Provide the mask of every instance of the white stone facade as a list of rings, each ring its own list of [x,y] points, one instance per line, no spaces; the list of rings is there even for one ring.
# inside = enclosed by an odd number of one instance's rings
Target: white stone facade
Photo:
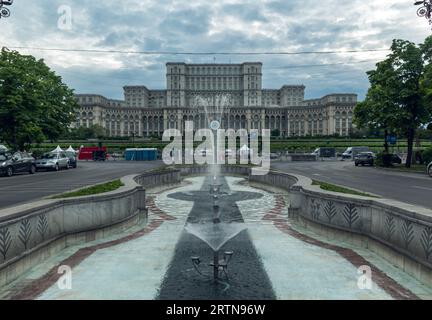
[[[331,94],[318,99],[304,100],[305,85],[287,85],[279,89],[262,89],[262,62],[248,62],[241,64],[200,64],[166,63],[167,90],[150,90],[144,86],[124,86],[125,101],[108,99],[100,95],[88,94],[78,94],[77,98],[80,105],[75,126],[89,126],[98,124],[105,128],[108,136],[161,136],[164,130],[170,128],[183,129],[185,120],[194,120],[195,129],[207,127],[203,106],[198,103],[197,97],[212,101],[221,96],[227,97],[222,127],[237,129],[278,129],[281,137],[342,135],[347,136],[352,128],[353,111],[357,102],[357,94]]]

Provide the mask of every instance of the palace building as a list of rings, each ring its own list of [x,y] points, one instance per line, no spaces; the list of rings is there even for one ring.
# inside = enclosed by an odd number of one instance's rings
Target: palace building
[[[194,129],[208,128],[204,108],[209,109],[220,105],[224,106],[222,128],[243,129],[270,129],[279,133],[281,137],[322,136],[337,134],[347,136],[352,128],[353,111],[357,102],[357,94],[330,94],[318,99],[305,100],[305,85],[285,85],[279,89],[262,89],[262,62],[247,62],[240,64],[191,64],[170,62],[166,64],[166,90],[151,90],[144,86],[124,86],[124,100],[114,100],[95,94],[76,94],[80,106],[74,126],[82,126],[89,127],[96,124],[104,127],[108,136],[133,136],[138,137],[161,136],[165,129],[175,128],[182,130],[186,120],[194,121]]]

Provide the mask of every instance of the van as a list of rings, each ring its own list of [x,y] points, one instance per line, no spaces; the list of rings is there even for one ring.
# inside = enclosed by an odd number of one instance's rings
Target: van
[[[349,159],[354,160],[355,156],[362,152],[366,152],[370,151],[369,148],[370,147],[348,147],[342,155],[342,159]]]
[[[334,148],[325,147],[321,147],[316,149],[310,154],[315,156],[318,158],[335,158],[336,156],[336,149]]]

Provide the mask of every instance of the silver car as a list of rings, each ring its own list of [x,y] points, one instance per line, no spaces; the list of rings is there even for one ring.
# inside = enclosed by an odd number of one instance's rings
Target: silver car
[[[432,177],[432,162],[430,163],[429,164],[427,168],[427,172],[430,177]]]
[[[36,166],[37,170],[45,169],[46,170],[53,170],[58,171],[63,168],[65,169],[69,169],[69,158],[63,153],[47,153],[40,159],[36,160]]]

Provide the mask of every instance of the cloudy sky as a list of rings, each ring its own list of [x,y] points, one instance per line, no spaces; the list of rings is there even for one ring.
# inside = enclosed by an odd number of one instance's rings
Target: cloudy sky
[[[420,43],[432,32],[426,20],[417,17],[413,0],[319,0],[270,0],[252,1],[230,0],[203,0],[181,1],[157,0],[109,0],[99,1],[77,0],[14,0],[10,17],[0,19],[0,47],[29,47],[34,49],[18,49],[23,53],[29,53],[46,60],[47,64],[63,77],[64,81],[79,93],[97,93],[112,98],[122,99],[122,86],[143,84],[152,89],[165,89],[165,62],[170,61],[183,61],[192,63],[238,63],[246,61],[262,61],[264,65],[263,74],[263,84],[265,88],[279,88],[285,84],[303,84],[307,86],[306,93],[307,98],[319,97],[332,92],[355,92],[363,99],[368,86],[365,71],[372,69],[375,63],[386,56],[387,51],[351,53],[284,55],[193,55],[118,53],[65,52],[40,50],[35,48],[50,48],[140,52],[273,52],[338,51],[376,49],[388,49],[393,38],[401,38]],[[68,7],[71,12],[71,25],[67,24]]]

